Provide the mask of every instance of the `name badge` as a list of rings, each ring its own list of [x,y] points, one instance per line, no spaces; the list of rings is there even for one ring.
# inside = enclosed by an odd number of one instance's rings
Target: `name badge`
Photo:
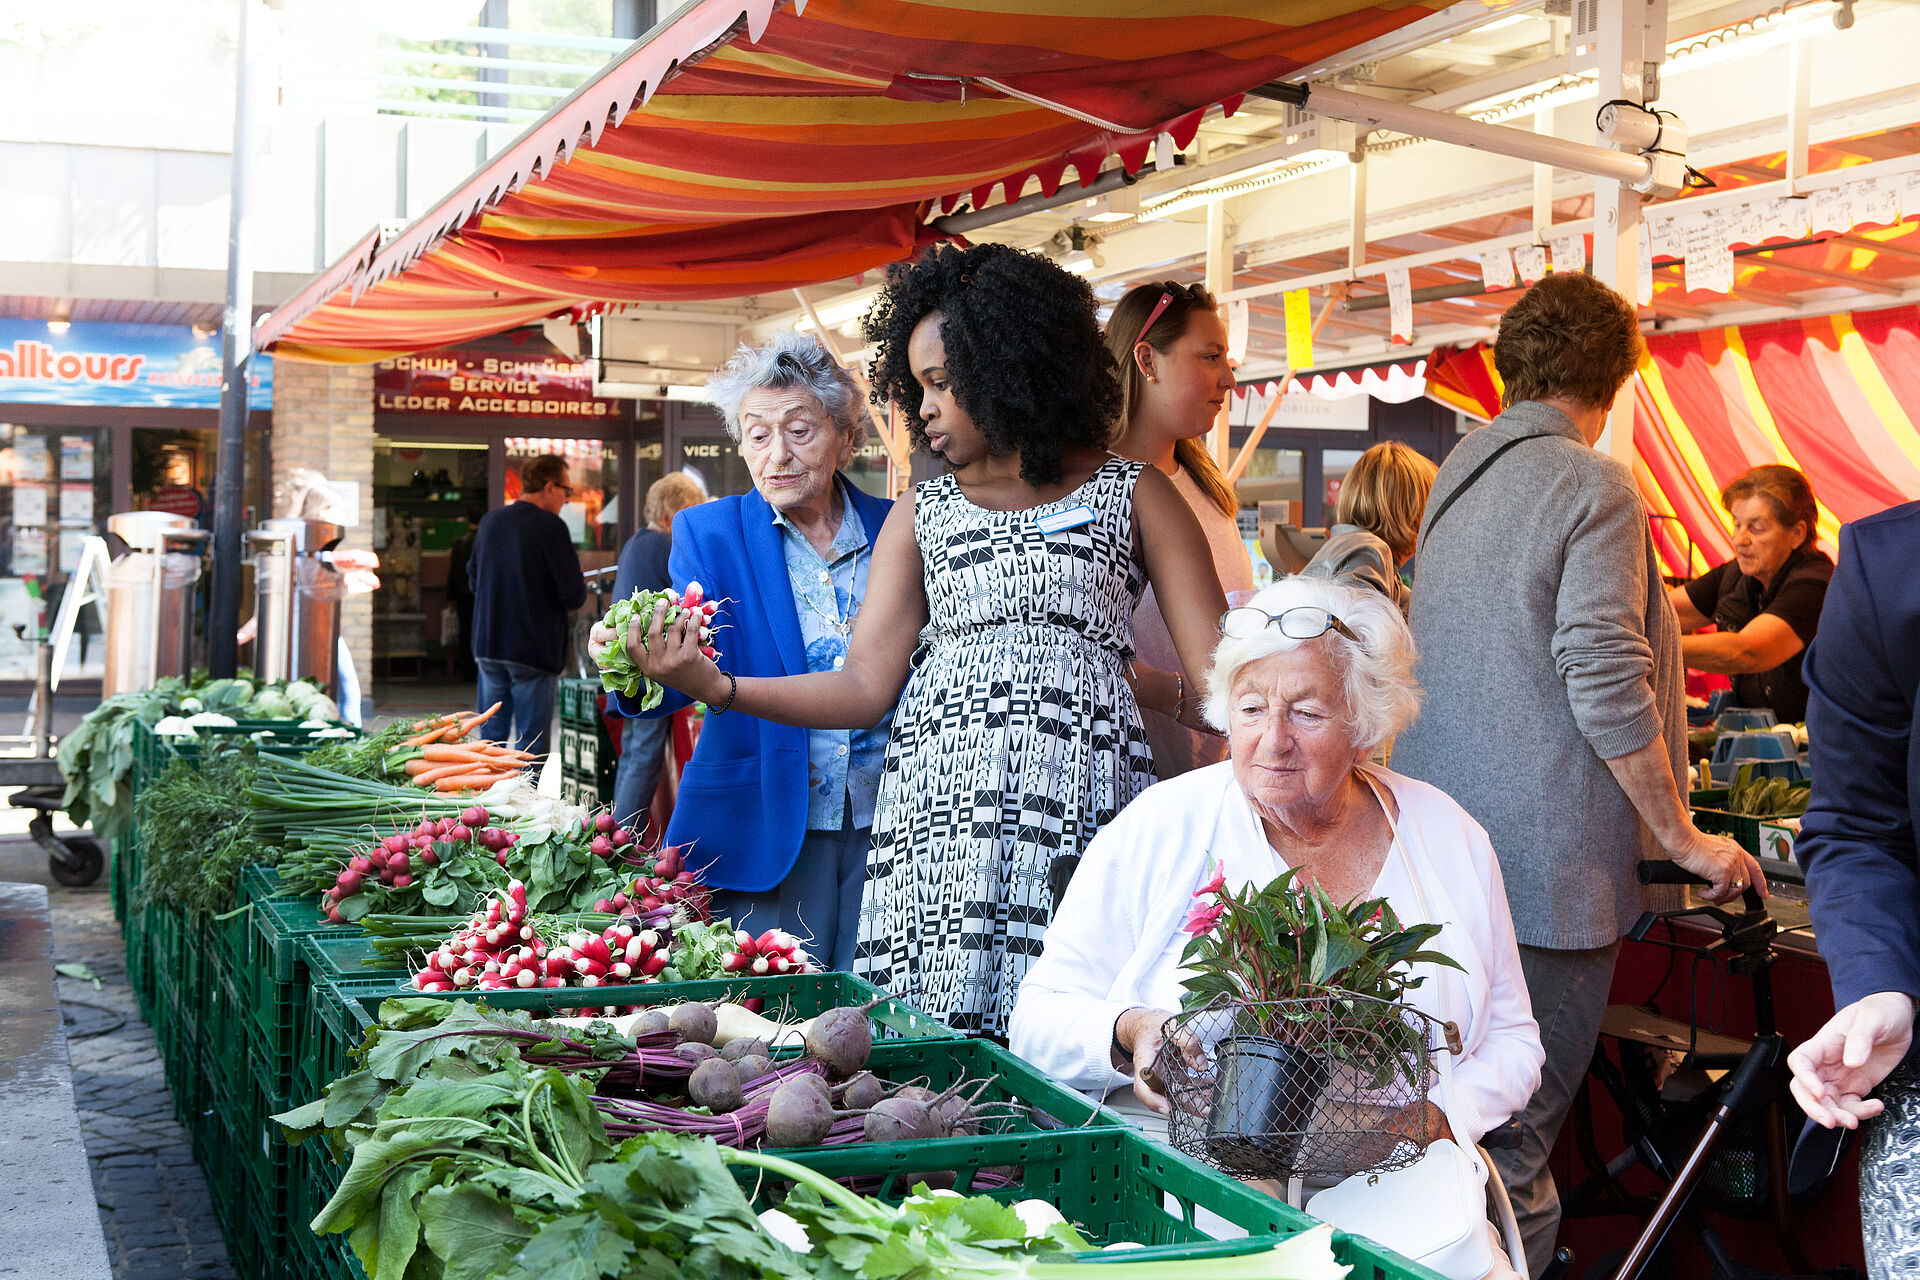
[[[1052,535],[1091,523],[1095,518],[1094,510],[1083,504],[1042,516],[1036,520],[1036,526],[1043,535]]]

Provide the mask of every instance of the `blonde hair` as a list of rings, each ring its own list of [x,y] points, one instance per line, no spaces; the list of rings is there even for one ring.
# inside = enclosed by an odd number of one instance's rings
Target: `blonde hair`
[[[1104,333],[1115,362],[1123,394],[1118,431],[1113,444],[1117,447],[1129,431],[1133,409],[1145,394],[1145,378],[1132,352],[1141,340],[1163,354],[1185,333],[1191,317],[1201,310],[1218,311],[1217,300],[1204,286],[1165,282],[1138,286],[1123,296],[1112,312]],[[1202,442],[1196,439],[1182,439],[1175,442],[1175,459],[1213,504],[1229,517],[1237,517],[1239,498]],[[1171,300],[1145,333],[1142,327],[1164,294]]]
[[[1369,752],[1403,732],[1418,715],[1422,693],[1414,677],[1416,650],[1411,630],[1397,607],[1372,588],[1319,577],[1296,575],[1282,578],[1253,595],[1247,605],[1276,616],[1293,607],[1315,607],[1327,610],[1359,638],[1353,641],[1331,629],[1323,638],[1343,677],[1348,727],[1354,748]],[[1247,664],[1314,642],[1285,637],[1278,626],[1267,626],[1249,637],[1223,637],[1216,647],[1206,683],[1204,712],[1210,724],[1227,733],[1234,686]]]
[[[1368,448],[1354,464],[1342,482],[1336,507],[1335,522],[1358,526],[1380,538],[1399,560],[1406,560],[1415,550],[1423,513],[1437,473],[1437,464],[1399,441],[1386,441]]]
[[[644,519],[647,526],[663,530],[670,528],[674,516],[681,510],[705,502],[708,496],[705,490],[697,480],[683,471],[677,471],[668,474],[652,483],[645,494]]]

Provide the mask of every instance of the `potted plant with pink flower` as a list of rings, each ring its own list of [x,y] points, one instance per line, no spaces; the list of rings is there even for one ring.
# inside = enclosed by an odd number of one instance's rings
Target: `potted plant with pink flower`
[[[1411,967],[1423,963],[1460,967],[1453,959],[1426,946],[1442,929],[1438,924],[1404,924],[1384,898],[1360,899],[1342,906],[1292,868],[1268,884],[1229,891],[1220,869],[1196,891],[1184,930],[1192,936],[1183,954],[1185,1010],[1214,1010],[1217,1029],[1207,1122],[1208,1140],[1243,1156],[1245,1143],[1258,1140],[1271,1164],[1276,1136],[1301,1134],[1335,1063],[1346,1062],[1378,1089],[1416,1063],[1425,1066],[1425,1034],[1403,1015],[1405,995],[1424,981]]]

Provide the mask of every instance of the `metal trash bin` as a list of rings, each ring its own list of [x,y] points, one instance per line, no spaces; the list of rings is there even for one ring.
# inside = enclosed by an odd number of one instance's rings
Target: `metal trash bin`
[[[335,690],[341,603],[347,594],[344,576],[331,564],[330,553],[348,532],[343,525],[288,516],[264,521],[246,537],[256,550],[256,604],[255,673],[264,681],[307,679],[331,694]]]
[[[160,511],[118,513],[108,519],[108,531],[130,548],[108,566],[103,698],[122,692],[150,689],[160,678],[188,675],[191,669],[193,609],[196,585],[202,570],[201,552],[209,536],[190,517]]]

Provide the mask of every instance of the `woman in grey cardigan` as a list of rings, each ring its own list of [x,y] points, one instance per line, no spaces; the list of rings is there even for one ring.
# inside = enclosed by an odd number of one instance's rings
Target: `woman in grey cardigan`
[[[1731,841],[1695,829],[1685,800],[1686,744],[1679,628],[1658,572],[1644,508],[1629,468],[1592,449],[1643,348],[1633,306],[1585,274],[1552,274],[1506,311],[1495,346],[1495,365],[1505,384],[1506,410],[1460,443],[1441,467],[1428,503],[1418,551],[1419,585],[1411,617],[1426,703],[1421,719],[1397,742],[1393,767],[1451,794],[1488,832],[1502,867],[1527,981],[1547,1054],[1541,1087],[1522,1115],[1522,1145],[1494,1155],[1519,1216],[1532,1274],[1539,1275],[1552,1255],[1560,1207],[1546,1159],[1595,1048],[1619,942],[1643,909],[1636,862],[1665,856],[1712,882],[1701,896],[1719,903],[1762,883],[1757,862]]]

